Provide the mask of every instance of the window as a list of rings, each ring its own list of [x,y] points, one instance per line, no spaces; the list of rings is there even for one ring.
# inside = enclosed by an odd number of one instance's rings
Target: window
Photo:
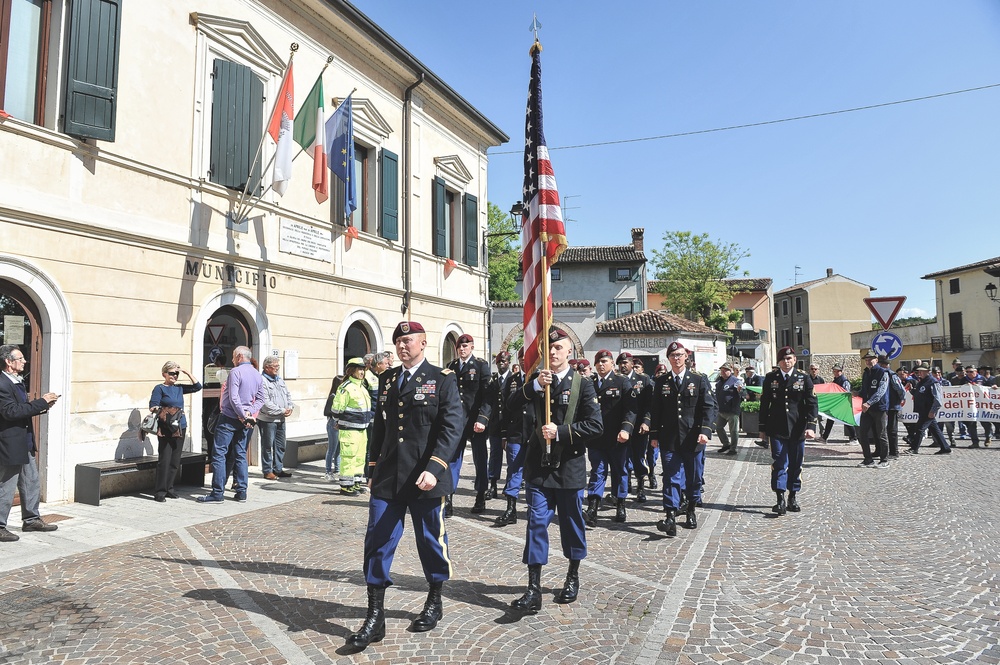
[[[0,0],[0,107],[16,118],[37,124],[54,126],[56,114],[45,106],[60,85],[65,91],[64,132],[76,137],[114,141],[115,130],[118,60],[120,34],[120,0],[74,0],[71,4],[61,0]],[[61,14],[69,6],[64,55],[56,42],[61,32]],[[66,62],[65,76],[49,76],[50,60],[53,69]],[[50,58],[50,43],[56,49]]]
[[[754,309],[739,309],[742,315],[742,321],[752,326],[754,325]]]
[[[357,207],[347,223],[361,231],[378,235],[389,240],[398,240],[399,189],[398,184],[398,158],[396,154],[384,149],[378,151],[378,160],[373,157],[378,149],[355,142],[355,194]],[[331,219],[338,225],[345,225],[344,203],[345,187],[339,178],[331,176],[331,185],[334,191],[331,197]]]
[[[478,266],[478,237],[479,233],[478,206],[478,198],[470,194],[460,194],[448,189],[443,178],[435,177],[432,190],[433,220],[433,255],[463,262],[472,267]]]
[[[550,277],[551,281],[561,281],[561,267],[550,267]]]
[[[609,269],[609,281],[614,282],[622,282],[637,281],[639,271],[638,267],[613,267]]]
[[[796,345],[801,347],[803,344],[803,332],[802,327],[796,326],[795,331]]]
[[[608,319],[614,319],[634,313],[639,303],[632,301],[608,301]]]
[[[789,346],[789,337],[790,337],[788,329],[782,329],[780,332],[780,341],[780,347]]]
[[[950,294],[960,294],[960,278],[953,278],[949,280]]]
[[[786,299],[781,301],[781,315],[786,318],[789,314],[789,301]]]
[[[795,299],[795,314],[802,314],[802,298],[798,295]]]
[[[248,66],[216,57],[213,62],[212,75],[211,144],[210,152],[209,181],[242,192],[249,186],[254,193],[262,192],[260,159],[255,161],[257,147],[264,129],[264,84]]]

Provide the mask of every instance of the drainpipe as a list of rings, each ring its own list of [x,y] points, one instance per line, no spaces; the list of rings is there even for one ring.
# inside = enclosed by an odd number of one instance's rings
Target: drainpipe
[[[402,147],[403,177],[402,202],[403,208],[403,242],[402,277],[404,294],[401,305],[401,312],[407,319],[412,318],[408,313],[410,307],[412,246],[411,233],[411,168],[410,164],[411,156],[411,120],[412,94],[415,88],[425,81],[425,73],[420,71],[416,81],[405,89],[404,96],[404,106]]]

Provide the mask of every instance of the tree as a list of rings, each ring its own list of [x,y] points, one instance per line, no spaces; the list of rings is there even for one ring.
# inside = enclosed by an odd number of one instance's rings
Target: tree
[[[510,302],[519,301],[520,297],[516,290],[516,279],[521,269],[520,262],[520,245],[516,241],[520,231],[512,223],[509,215],[494,203],[488,202],[487,252],[488,256],[488,297],[490,301],[503,301]]]
[[[750,256],[749,252],[735,243],[725,244],[711,240],[707,234],[696,235],[688,231],[672,231],[664,234],[664,247],[662,252],[654,249],[652,265],[655,279],[660,281],[659,290],[664,296],[664,306],[675,314],[699,319],[708,326],[721,331],[727,330],[729,323],[737,321],[741,318],[741,312],[727,310],[734,294],[734,289],[724,281],[739,272],[739,261]]]

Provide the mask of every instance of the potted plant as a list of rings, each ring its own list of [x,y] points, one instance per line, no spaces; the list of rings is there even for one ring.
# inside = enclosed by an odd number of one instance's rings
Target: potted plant
[[[760,401],[743,401],[741,405],[741,427],[746,434],[752,436],[757,436],[759,429],[759,419]]]

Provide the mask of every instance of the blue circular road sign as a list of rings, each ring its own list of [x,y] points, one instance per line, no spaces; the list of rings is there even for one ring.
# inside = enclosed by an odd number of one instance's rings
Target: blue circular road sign
[[[899,337],[891,332],[881,332],[874,337],[871,346],[872,351],[877,354],[883,354],[887,356],[889,360],[894,359],[900,355],[903,345]]]

